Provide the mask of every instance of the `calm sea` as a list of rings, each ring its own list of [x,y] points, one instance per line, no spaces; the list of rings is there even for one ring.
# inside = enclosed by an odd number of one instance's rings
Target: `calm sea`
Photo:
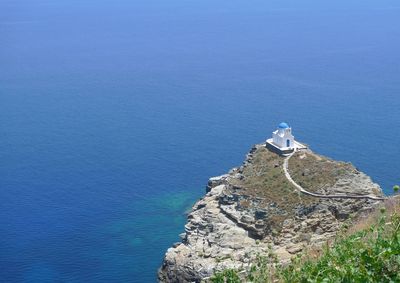
[[[120,0],[0,0],[0,282],[154,282],[165,251],[184,229],[185,213],[203,193],[208,177],[227,172],[232,167],[240,164],[252,144],[264,141],[282,120],[291,124],[297,139],[309,144],[316,152],[341,160],[350,161],[369,175],[389,193],[393,184],[400,182],[400,4],[396,1],[350,1],[224,0],[150,0],[142,1]]]

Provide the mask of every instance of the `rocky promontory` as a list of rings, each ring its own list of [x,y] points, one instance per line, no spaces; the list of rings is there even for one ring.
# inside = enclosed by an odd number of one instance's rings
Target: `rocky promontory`
[[[246,270],[259,254],[268,254],[271,250],[283,264],[289,261],[291,257],[309,247],[323,245],[334,237],[341,228],[342,224],[370,211],[377,205],[382,194],[381,188],[367,176],[349,163],[335,161],[317,154],[308,149],[297,151],[288,159],[271,151],[262,143],[251,148],[242,166],[232,169],[229,173],[209,180],[206,190],[206,195],[195,204],[188,216],[185,232],[181,236],[182,241],[168,249],[158,275],[160,282],[199,282],[210,277],[214,272],[229,268]],[[284,171],[285,158],[290,176],[295,183],[308,191],[311,195],[299,191],[287,177]],[[334,197],[330,198],[312,196],[312,194]],[[351,198],[351,196],[361,196],[361,198]]]

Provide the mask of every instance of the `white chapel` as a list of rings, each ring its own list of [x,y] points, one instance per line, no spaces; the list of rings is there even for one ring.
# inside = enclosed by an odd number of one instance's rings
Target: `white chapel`
[[[267,142],[267,146],[278,152],[282,154],[286,154],[292,152],[297,149],[304,148],[305,148],[305,146],[295,140],[293,135],[292,133],[292,129],[287,123],[283,122],[278,125],[277,131],[276,129],[272,134],[272,138],[268,139]]]
[[[272,135],[273,143],[279,147],[280,148],[290,148],[294,147],[294,137],[292,134],[291,129],[287,123],[283,122],[278,125],[278,129],[272,133]]]

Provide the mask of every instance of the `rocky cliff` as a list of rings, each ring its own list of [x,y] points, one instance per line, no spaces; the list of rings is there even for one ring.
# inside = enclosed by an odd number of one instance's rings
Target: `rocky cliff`
[[[231,268],[248,269],[258,254],[266,254],[270,251],[274,252],[282,263],[288,262],[292,256],[302,251],[305,247],[320,246],[334,237],[340,228],[342,223],[372,209],[380,201],[365,197],[358,199],[343,197],[347,195],[382,196],[382,192],[379,186],[371,181],[369,177],[355,168],[350,163],[338,162],[316,154],[309,150],[302,150],[293,154],[288,162],[288,169],[293,180],[308,191],[317,194],[342,197],[323,198],[307,195],[299,191],[285,176],[283,167],[285,158],[270,151],[262,144],[253,147],[240,167],[232,169],[228,174],[209,179],[206,195],[194,205],[188,216],[181,242],[168,249],[158,275],[161,282],[199,282],[210,277],[215,271]]]

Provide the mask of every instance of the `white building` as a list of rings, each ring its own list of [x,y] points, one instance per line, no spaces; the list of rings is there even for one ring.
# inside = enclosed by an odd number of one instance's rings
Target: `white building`
[[[282,122],[278,125],[278,129],[272,133],[272,142],[277,146],[282,149],[290,149],[294,147],[295,146],[294,139],[291,129],[287,123]]]
[[[288,154],[292,152],[297,149],[306,148],[305,146],[300,143],[296,142],[294,138],[291,127],[286,123],[283,122],[278,125],[278,129],[272,133],[272,138],[268,139],[266,143],[267,147],[268,147],[281,154]]]

